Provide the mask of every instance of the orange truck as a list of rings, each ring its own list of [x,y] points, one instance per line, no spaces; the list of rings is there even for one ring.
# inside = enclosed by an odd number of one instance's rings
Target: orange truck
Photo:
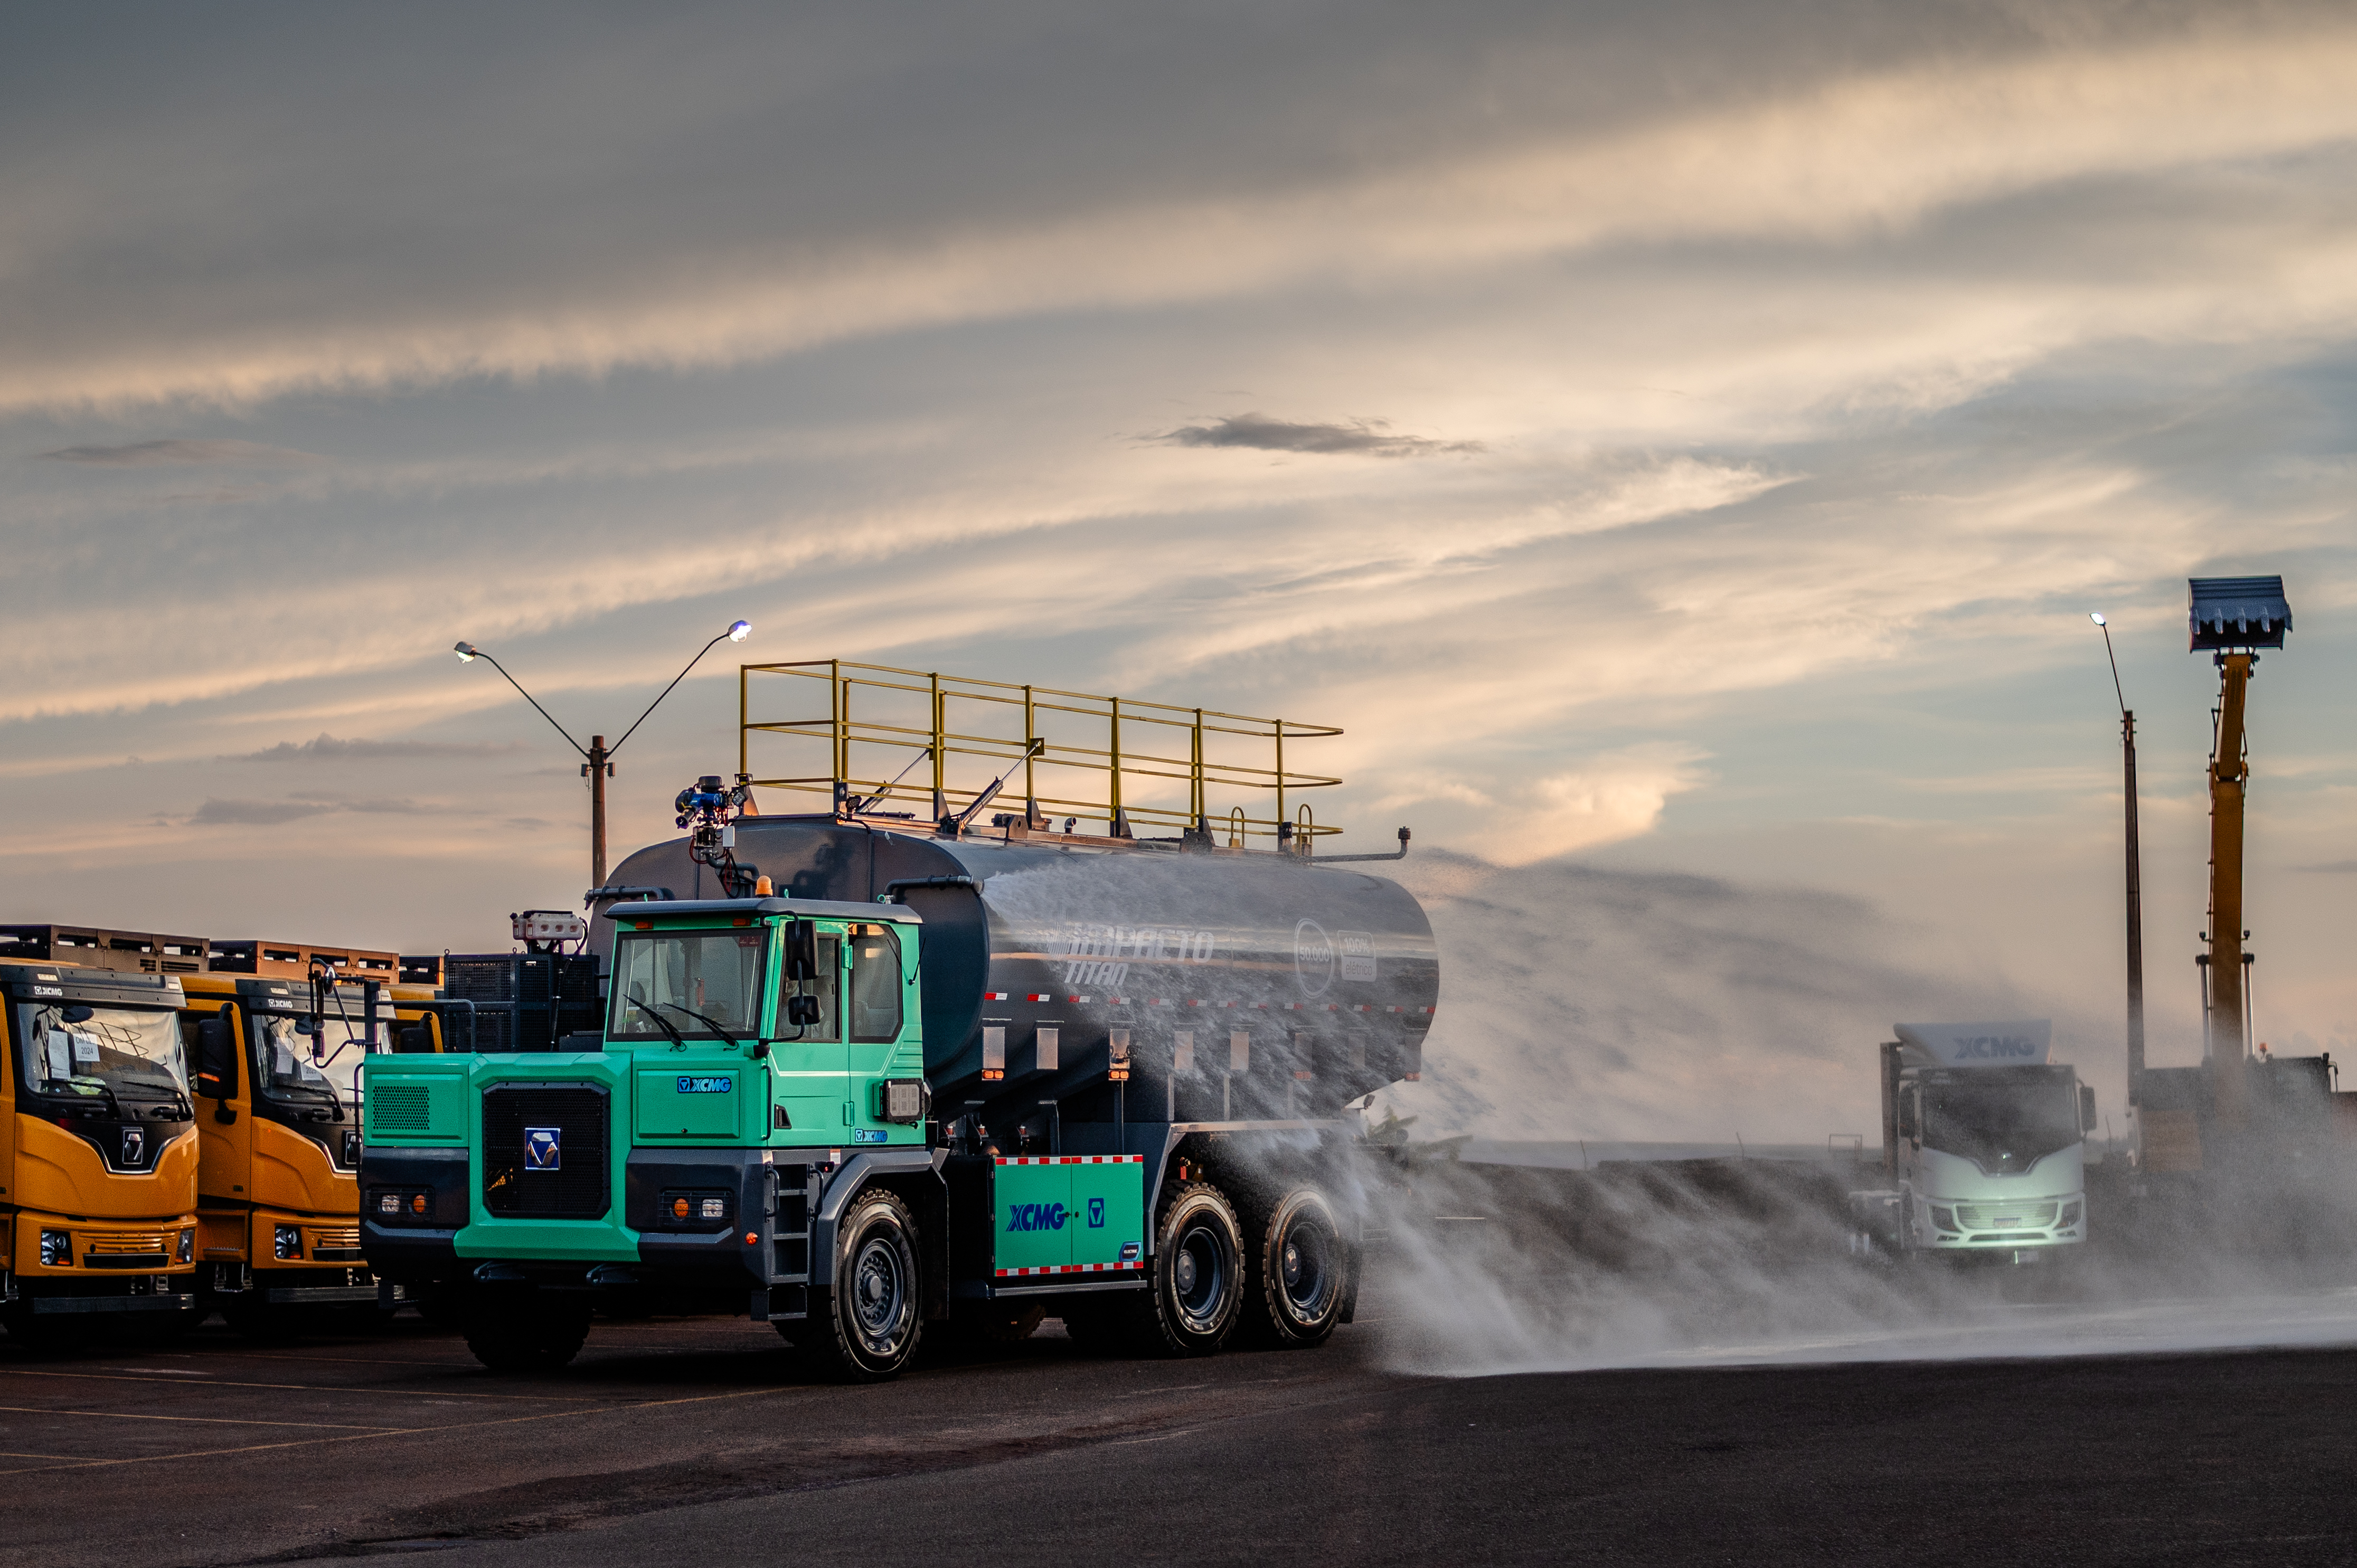
[[[402,1004],[432,998],[432,990],[399,986],[397,955],[351,947],[247,940],[212,942],[206,974],[185,978],[183,1027],[193,1062],[199,1145],[198,1286],[202,1310],[219,1310],[234,1329],[262,1337],[284,1333],[327,1311],[365,1317],[389,1305],[359,1249],[357,1171],[361,1149],[358,1065],[367,1055],[399,1048],[404,1029],[417,1049],[425,1015]]]
[[[198,1320],[195,1287],[199,1147],[190,1056],[180,1024],[186,980],[204,967],[202,940],[49,926],[0,926],[0,991],[6,998],[7,1072],[0,1077],[0,1218],[8,1225],[5,1269],[0,1269],[0,1318],[13,1337],[41,1341],[75,1338],[105,1323],[135,1323],[167,1333]]]

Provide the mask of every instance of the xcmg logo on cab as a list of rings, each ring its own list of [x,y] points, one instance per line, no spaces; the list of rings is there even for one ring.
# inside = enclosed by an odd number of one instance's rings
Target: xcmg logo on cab
[[[1975,1036],[1955,1041],[1956,1056],[1960,1058],[1990,1058],[2031,1057],[2038,1054],[2038,1047],[2030,1039],[2016,1036]]]

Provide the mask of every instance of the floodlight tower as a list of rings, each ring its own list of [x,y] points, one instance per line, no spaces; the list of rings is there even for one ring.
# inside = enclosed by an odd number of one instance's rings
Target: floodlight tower
[[[2280,575],[2190,580],[2190,651],[2212,651],[2222,682],[2209,773],[2212,805],[2210,929],[2204,936],[2209,950],[2198,960],[2204,972],[2205,1053],[2211,1065],[2218,1111],[2230,1123],[2242,1121],[2245,1104],[2244,1068],[2249,1048],[2246,972],[2250,958],[2244,949],[2243,875],[2248,764],[2244,720],[2247,686],[2262,649],[2280,649],[2292,623]]]

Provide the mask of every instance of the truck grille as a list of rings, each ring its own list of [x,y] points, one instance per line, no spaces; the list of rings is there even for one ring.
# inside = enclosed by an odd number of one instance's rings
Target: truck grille
[[[361,1260],[359,1227],[345,1228],[312,1228],[308,1234],[309,1256],[317,1262],[357,1262]]]
[[[1964,1204],[1957,1206],[1957,1214],[1964,1229],[1970,1230],[2042,1230],[2053,1225],[2058,1208],[2056,1201],[2040,1203]]]
[[[104,1269],[153,1269],[168,1265],[171,1232],[155,1230],[88,1231],[84,1233],[84,1266]]]
[[[609,1211],[608,1157],[608,1095],[605,1088],[586,1084],[541,1085],[496,1085],[483,1091],[484,1203],[489,1212],[500,1217],[600,1219]],[[526,1143],[538,1134],[530,1152]]]
[[[429,1090],[423,1084],[395,1084],[381,1086],[372,1091],[368,1108],[376,1127],[382,1132],[421,1133],[431,1131]]]

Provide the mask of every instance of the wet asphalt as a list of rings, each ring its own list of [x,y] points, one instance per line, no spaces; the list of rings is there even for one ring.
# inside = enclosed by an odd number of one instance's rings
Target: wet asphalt
[[[213,1325],[172,1346],[101,1345],[65,1354],[0,1346],[0,1563],[270,1564],[411,1553],[451,1564],[1038,1563],[2340,1563],[2357,1562],[2357,1350],[2341,1348],[1857,1365],[1591,1371],[1437,1380],[1392,1369],[1379,1303],[1316,1352],[1242,1352],[1184,1362],[1090,1359],[1049,1326],[1024,1345],[985,1354],[935,1353],[896,1384],[851,1389],[805,1381],[773,1334],[737,1320],[602,1322],[572,1369],[532,1379],[483,1372],[456,1337],[404,1316],[389,1331],[254,1344]]]

